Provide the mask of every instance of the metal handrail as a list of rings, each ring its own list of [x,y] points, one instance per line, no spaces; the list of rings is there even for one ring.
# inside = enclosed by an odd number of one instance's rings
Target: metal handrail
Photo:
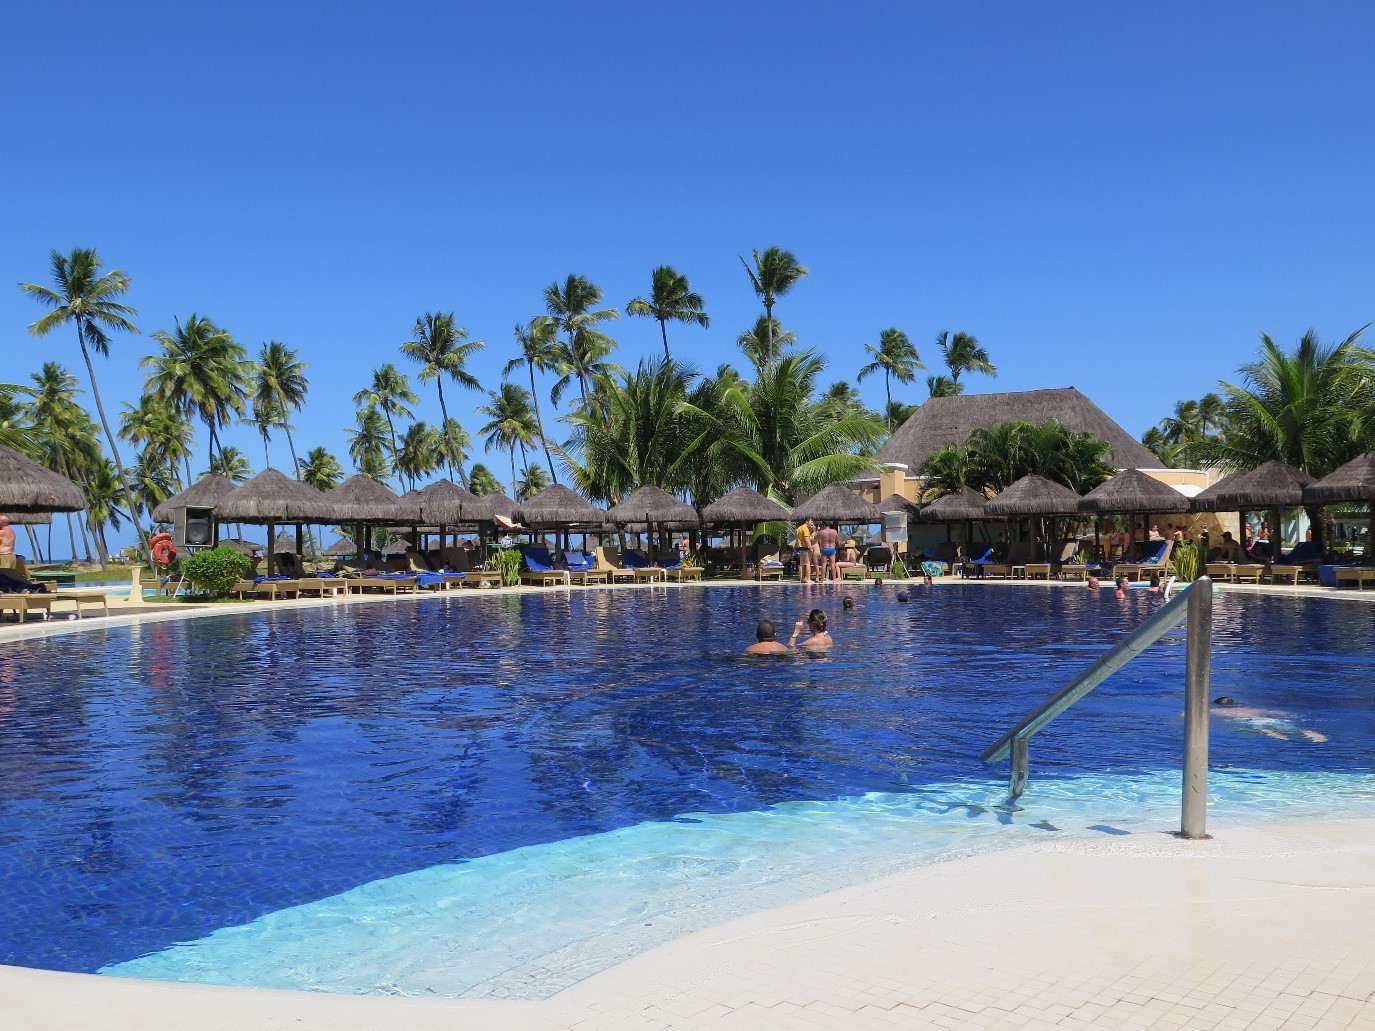
[[[1212,581],[1204,575],[1177,595],[1052,697],[1046,700],[979,757],[986,763],[1011,755],[1008,803],[1022,796],[1028,776],[1028,739],[1051,722],[1175,626],[1188,618],[1188,641],[1186,663],[1186,703],[1182,835],[1187,838],[1205,837],[1207,778],[1209,684],[1211,668]]]

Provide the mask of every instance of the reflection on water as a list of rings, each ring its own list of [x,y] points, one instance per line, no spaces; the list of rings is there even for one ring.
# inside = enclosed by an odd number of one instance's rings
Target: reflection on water
[[[788,802],[910,792],[949,782],[996,784],[1005,774],[979,765],[976,756],[1007,727],[1140,621],[1159,601],[1141,595],[1120,606],[1108,592],[917,588],[910,604],[897,605],[891,589],[847,588],[859,604],[844,612],[839,589],[803,588],[563,592],[239,615],[0,645],[0,872],[9,894],[0,912],[0,962],[88,971],[388,876],[693,813],[745,813]],[[1214,721],[1213,766],[1261,771],[1367,772],[1375,733],[1375,606],[1220,595],[1214,689],[1258,708],[1287,710],[1330,740],[1276,741]],[[968,807],[969,821],[1056,830],[1054,814],[1036,812],[1037,792],[1082,774],[1107,774],[1126,800],[1137,778],[1177,766],[1181,743],[1183,632],[1174,632],[1035,740],[1031,787],[1018,820],[994,806],[945,798],[938,808]],[[759,661],[738,654],[764,615],[785,626],[814,605],[827,609],[838,645],[830,655]],[[1103,834],[1115,827],[1115,809],[1099,818]]]

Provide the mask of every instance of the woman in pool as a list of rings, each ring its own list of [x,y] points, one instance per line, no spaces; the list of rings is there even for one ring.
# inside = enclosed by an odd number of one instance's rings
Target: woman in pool
[[[806,620],[797,620],[788,644],[804,650],[826,650],[832,647],[834,642],[827,630],[827,616],[821,609],[812,609]],[[804,627],[810,632],[810,636],[798,645],[798,638]]]

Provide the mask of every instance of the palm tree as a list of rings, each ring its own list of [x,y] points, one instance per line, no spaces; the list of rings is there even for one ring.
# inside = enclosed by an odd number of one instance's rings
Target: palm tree
[[[129,512],[119,508],[117,503],[122,494],[120,477],[109,458],[102,458],[93,468],[85,486],[85,493],[87,504],[87,514],[102,565],[108,561],[108,545],[104,530],[106,524],[117,531],[121,524],[121,517],[132,518]]]
[[[509,449],[511,458],[511,484],[513,497],[518,492],[515,458],[515,451],[519,446],[522,457],[522,464],[526,464],[526,446],[532,444],[537,431],[529,394],[523,388],[511,383],[503,383],[499,392],[489,393],[489,404],[477,407],[476,412],[490,420],[477,431],[484,439],[484,450],[490,451],[498,447]]]
[[[770,362],[774,353],[780,353],[797,342],[796,332],[783,330],[779,320],[764,316],[760,316],[753,327],[737,338],[737,344],[747,359],[758,369]]]
[[[952,334],[944,330],[936,339],[950,373],[952,382],[958,386],[960,375],[964,372],[978,372],[995,378],[997,374],[996,367],[990,362],[987,350],[980,345],[976,338],[971,335],[960,332]],[[961,393],[961,389],[956,389],[954,393]]]
[[[158,463],[149,448],[145,448],[129,472],[140,511],[149,513],[177,490],[173,474],[174,468],[164,463]]]
[[[32,393],[28,388],[15,384],[0,384],[0,444],[11,448],[32,457],[30,449],[33,445],[32,430],[29,405],[19,399],[21,395]]]
[[[234,446],[222,446],[210,457],[208,469],[201,475],[220,475],[240,485],[253,476],[252,468],[247,456]]]
[[[515,500],[522,502],[534,496],[549,486],[550,482],[546,477],[543,470],[537,465],[527,465],[522,472],[522,476],[517,485]]]
[[[482,340],[467,341],[467,331],[456,324],[452,313],[427,313],[418,318],[413,328],[413,339],[400,345],[401,352],[422,365],[418,378],[422,383],[434,379],[437,386],[442,418],[441,427],[445,437],[446,453],[451,474],[456,472],[461,483],[467,488],[468,482],[455,443],[448,435],[449,418],[442,387],[445,375],[468,389],[481,390],[480,382],[464,368],[469,359],[486,344]]]
[[[1313,329],[1304,334],[1294,351],[1287,353],[1267,335],[1262,335],[1258,360],[1241,367],[1243,385],[1222,382],[1226,419],[1224,433],[1199,444],[1204,457],[1236,469],[1251,469],[1275,458],[1319,478],[1360,454],[1371,441],[1363,437],[1368,428],[1362,424],[1363,405],[1369,405],[1370,367],[1358,342],[1364,326],[1338,344],[1324,347]],[[1319,507],[1308,508],[1315,541],[1321,546],[1324,531]]]
[[[300,480],[320,492],[327,491],[338,485],[343,479],[343,470],[338,460],[326,448],[317,446],[308,452],[300,469]]]
[[[501,487],[500,483],[485,465],[476,462],[472,467],[470,477],[470,491],[479,496],[483,496],[500,491]]]
[[[133,493],[123,469],[115,438],[104,409],[90,354],[91,348],[103,357],[108,357],[110,339],[105,330],[139,332],[129,318],[138,312],[115,299],[127,293],[130,283],[128,276],[116,269],[101,275],[102,267],[95,250],[77,248],[68,257],[55,250],[51,253],[51,274],[55,289],[35,284],[20,284],[20,289],[51,310],[28,328],[35,337],[42,337],[62,324],[73,323],[76,327],[78,342],[87,370],[100,421],[120,476],[126,505],[133,509]],[[145,528],[135,519],[135,528],[150,563],[151,553]]]
[[[955,396],[963,393],[964,386],[950,377],[943,375],[927,376],[926,381],[928,392],[930,398]]]
[[[772,313],[776,299],[784,295],[802,278],[808,274],[808,270],[798,263],[793,254],[777,247],[769,247],[763,252],[753,251],[754,268],[741,258],[754,290],[764,304],[766,320],[765,360],[770,363],[777,357],[772,334]]]
[[[105,460],[88,414],[77,402],[78,380],[57,362],[47,362],[33,376],[32,405],[33,456],[45,465],[81,485],[88,493],[98,465]],[[98,534],[96,538],[101,564],[105,563],[108,557]],[[70,513],[67,522],[75,556],[76,542]],[[88,560],[90,551],[84,522],[82,536]],[[110,477],[118,492],[119,478],[111,466]],[[97,530],[88,509],[87,520],[94,534]]]
[[[665,360],[671,359],[666,332],[666,321],[693,322],[705,328],[709,326],[710,319],[704,308],[704,298],[699,294],[691,292],[687,278],[669,266],[658,266],[652,272],[651,292],[649,298],[637,297],[631,300],[626,307],[627,314],[654,318],[660,322],[663,340]]]
[[[548,315],[568,337],[559,349],[558,364],[563,375],[554,389],[554,402],[558,404],[558,396],[573,377],[578,380],[583,408],[588,408],[588,386],[613,367],[604,361],[615,349],[615,342],[594,328],[601,323],[619,318],[619,313],[615,308],[597,309],[604,293],[584,277],[570,274],[561,286],[556,280],[545,289],[544,296]]]
[[[292,469],[299,477],[300,463],[295,450],[288,419],[291,411],[300,411],[304,405],[309,384],[305,374],[306,363],[299,360],[296,352],[276,340],[263,343],[258,359],[254,384],[253,407],[256,421],[270,413],[274,418],[272,422],[260,423],[266,453],[268,427],[279,424],[284,430],[292,457]]]
[[[390,439],[393,467],[396,462],[398,446],[394,423],[395,417],[410,418],[412,414],[407,405],[418,403],[418,397],[410,388],[408,378],[391,363],[387,363],[372,371],[372,384],[354,395],[354,403],[360,406],[379,409],[385,417]]]
[[[553,466],[538,400],[539,396],[535,381],[536,369],[543,372],[554,371],[559,368],[559,349],[556,337],[558,326],[553,317],[536,317],[525,327],[515,325],[514,334],[521,353],[506,363],[503,369],[503,377],[508,376],[523,364],[527,367],[530,380],[530,390],[539,438],[544,451],[552,483],[558,483],[557,476]]]
[[[417,421],[410,426],[403,436],[397,458],[397,472],[410,480],[411,489],[415,488],[417,481],[443,467],[447,456],[451,455],[439,430],[423,421]]]
[[[185,321],[175,320],[173,332],[159,331],[152,335],[163,347],[163,353],[146,357],[139,364],[153,370],[145,384],[144,393],[156,394],[169,399],[183,415],[197,414],[209,430],[208,452],[212,457],[220,446],[218,430],[244,414],[253,368],[243,347],[211,320],[193,313]]]
[[[878,345],[866,344],[864,349],[872,355],[874,360],[860,369],[857,378],[861,382],[869,375],[882,371],[885,377],[886,409],[892,409],[891,381],[894,377],[901,383],[910,383],[915,380],[917,371],[925,368],[915,347],[905,333],[894,327],[881,332]],[[889,431],[894,428],[890,420]]]
[[[385,455],[387,424],[378,408],[366,407],[358,412],[356,430],[347,437],[349,452],[357,470],[381,482],[390,472]]]
[[[181,486],[189,486],[191,481],[190,457],[194,444],[193,433],[190,422],[165,398],[158,395],[144,394],[136,407],[125,401],[121,418],[120,434],[122,438],[143,449],[143,461],[153,468],[165,468],[177,482],[182,482],[177,467],[184,465],[187,481]]]

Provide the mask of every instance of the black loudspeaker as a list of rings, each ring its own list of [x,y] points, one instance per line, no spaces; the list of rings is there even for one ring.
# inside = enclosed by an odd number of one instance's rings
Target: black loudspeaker
[[[210,508],[201,508],[189,507],[176,510],[174,542],[178,550],[190,547],[208,547],[213,543],[214,529],[214,511]]]

